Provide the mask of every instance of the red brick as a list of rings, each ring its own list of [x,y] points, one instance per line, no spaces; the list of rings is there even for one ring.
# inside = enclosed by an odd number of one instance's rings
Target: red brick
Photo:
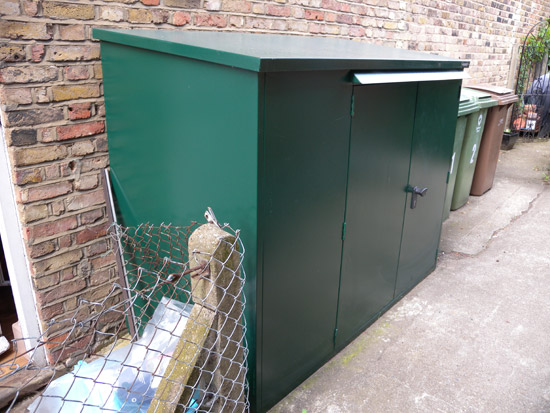
[[[72,235],[65,235],[63,236],[58,238],[58,244],[60,249],[67,248],[72,245],[71,236]]]
[[[67,340],[70,334],[70,331],[68,332],[52,334],[49,334],[45,337],[47,341],[44,344],[47,349],[52,349],[60,345],[64,344]],[[50,320],[45,320],[48,321]]]
[[[195,15],[194,20],[195,18],[195,25],[200,26],[218,27],[221,28],[226,27],[227,21],[225,17],[220,15],[208,14],[203,14],[201,15]]]
[[[61,182],[57,183],[38,186],[32,187],[28,189],[24,202],[31,202],[53,198],[70,193],[73,190],[72,183],[68,182]]]
[[[105,253],[108,249],[108,245],[106,241],[105,240],[101,240],[92,244],[86,248],[86,253],[87,257],[92,257],[96,255]]]
[[[38,12],[38,1],[23,1],[23,7],[24,11],[27,16],[35,16]]]
[[[69,211],[73,211],[83,209],[91,206],[105,203],[104,195],[102,190],[97,190],[92,192],[81,194],[68,199],[66,202],[68,212]]]
[[[69,344],[64,346],[63,350],[61,350],[57,356],[58,360],[62,361],[73,355],[80,354],[84,353],[89,346],[94,336],[93,334],[89,334],[74,341]]]
[[[324,18],[324,14],[323,12],[318,10],[314,10],[306,9],[304,15],[305,19],[309,20],[313,20],[322,21]]]
[[[108,284],[107,284],[94,289],[90,291],[90,290],[86,291],[83,295],[83,298],[90,301],[95,302],[101,301],[105,299],[111,292],[112,288],[113,289],[112,285]]]
[[[104,256],[98,256],[98,257],[91,260],[93,270],[94,269],[95,270],[109,266],[110,266],[116,263],[115,258],[113,253],[110,253]]]
[[[22,212],[22,218],[23,222],[27,223],[45,218],[48,216],[48,210],[47,205],[41,204],[43,205],[33,205],[25,206]]]
[[[43,242],[30,246],[32,247],[29,247],[30,254],[29,254],[31,258],[37,258],[43,256],[52,252],[55,251],[56,246],[55,241],[51,240]]]
[[[64,201],[63,199],[52,202],[50,205],[51,205],[51,211],[53,215],[58,216],[64,213],[65,211]]]
[[[79,244],[83,244],[106,235],[107,228],[107,224],[101,224],[96,226],[87,228],[81,231],[76,234],[76,242]]]
[[[55,273],[44,276],[42,276],[38,278],[34,277],[34,282],[36,290],[43,290],[51,287],[59,283],[59,273]]]
[[[54,221],[45,223],[38,224],[33,226],[29,227],[29,239],[32,239],[46,237],[58,234],[74,229],[78,226],[77,221],[75,216],[71,216]]]
[[[89,136],[101,133],[105,131],[105,125],[104,121],[96,121],[94,122],[82,123],[74,125],[65,126],[61,126],[57,127],[57,135],[59,140],[72,139],[82,137]]]
[[[99,45],[85,46],[50,46],[49,59],[51,61],[81,61],[94,60],[99,59],[100,55]]]
[[[109,164],[109,160],[108,156],[102,156],[91,157],[83,159],[81,162],[81,172],[83,173],[88,172],[94,170],[102,169],[106,168]]]
[[[336,21],[339,23],[341,23],[351,25],[353,22],[353,16],[348,14],[339,14],[337,17]]]
[[[75,250],[73,251],[69,251],[34,263],[34,268],[36,273],[43,273],[49,271],[59,270],[72,264],[79,262],[82,257],[82,250]]]
[[[351,27],[349,32],[350,36],[358,37],[362,37],[365,36],[365,29],[361,27]]]
[[[170,16],[170,12],[167,10],[157,9],[153,9],[151,10],[152,14],[152,17],[153,23],[157,24],[168,23]]]
[[[97,209],[83,213],[80,216],[80,221],[82,225],[90,224],[95,222],[99,219],[103,217],[103,209],[101,209],[103,208]]]
[[[70,120],[86,119],[91,117],[91,103],[87,102],[88,103],[78,103],[72,104],[68,106],[68,116]]]
[[[0,82],[7,84],[14,83],[22,83],[47,82],[57,80],[58,76],[58,69],[54,66],[15,66],[11,67],[7,67],[0,70]]]
[[[336,11],[340,11],[340,3],[334,0],[322,0],[322,8],[328,9]]]
[[[44,45],[42,44],[35,44],[31,46],[31,60],[34,62],[38,62],[42,61],[45,52]]]
[[[108,311],[101,314],[98,320],[98,324],[101,325],[105,325],[111,323],[116,322],[116,324],[120,326],[124,321],[124,316],[119,311],[115,310],[110,310],[112,311]]]
[[[73,294],[84,289],[86,286],[86,281],[81,279],[79,280],[73,280],[70,282],[61,285],[49,291],[39,293],[38,296],[40,297],[38,301],[42,303],[49,303],[55,301]]]
[[[47,103],[51,102],[51,100],[48,88],[43,87],[41,88],[36,88],[34,89],[35,93],[35,98],[37,103]]]
[[[166,7],[175,7],[187,9],[199,8],[201,4],[200,0],[163,0],[163,5]]]
[[[224,0],[222,4],[222,10],[231,12],[242,13],[250,13],[252,8],[251,2],[244,0]]]
[[[92,140],[80,141],[80,140],[76,142],[71,146],[71,152],[72,156],[82,156],[90,154],[96,151],[95,150]]]
[[[141,0],[141,1],[144,5],[155,6],[159,5],[160,1],[161,0]]]
[[[107,152],[108,150],[108,144],[106,136],[100,136],[95,139],[95,147],[97,152]]]
[[[32,96],[30,88],[9,88],[4,87],[4,88],[0,90],[0,97],[5,104],[32,104]]]
[[[40,168],[26,168],[28,169],[17,170],[15,173],[15,180],[18,185],[24,185],[30,183],[39,183],[43,181],[42,173]]]
[[[178,11],[174,13],[173,20],[173,24],[177,26],[182,26],[191,22],[191,17],[190,13]]]
[[[59,165],[57,164],[52,164],[54,165],[49,165],[45,167],[44,166],[45,178],[48,180],[52,180],[60,177],[59,169]]]
[[[92,174],[94,175],[85,175],[78,177],[80,178],[75,181],[75,189],[79,190],[80,191],[88,190],[97,188],[97,187],[99,183],[98,175],[96,174]]]
[[[43,128],[38,130],[38,141],[47,143],[48,142],[52,142],[56,140],[57,140],[56,130],[55,126],[51,128]]]
[[[49,320],[53,318],[58,315],[62,314],[64,311],[63,307],[63,303],[58,303],[47,307],[37,306],[40,315],[42,320]]]
[[[91,286],[95,286],[107,283],[110,279],[110,271],[111,270],[107,269],[106,270],[98,271],[94,271],[90,277],[89,281],[89,285]]]
[[[20,8],[19,1],[15,0],[3,0],[0,4],[0,14],[7,15],[19,15],[20,13]]]
[[[291,8],[286,6],[268,5],[267,8],[267,14],[270,15],[284,17],[288,17],[290,16]]]
[[[70,357],[74,357],[78,355],[82,355],[90,345],[91,340],[94,336],[93,334],[89,334],[83,337],[82,337],[75,341],[69,343],[70,338],[63,344],[62,348],[55,349],[60,346],[60,342],[54,342],[47,350],[47,356],[49,363],[56,364],[65,361]],[[79,311],[79,316],[83,312]],[[70,327],[68,326],[63,328]],[[45,344],[48,346],[48,343]]]
[[[74,41],[86,40],[85,29],[83,25],[59,25],[58,28],[59,36],[61,40]]]
[[[64,68],[64,75],[66,80],[81,80],[88,79],[90,76],[90,72],[87,66],[68,66]]]
[[[70,280],[75,278],[77,270],[77,267],[70,267],[64,269],[60,271],[61,276],[61,280],[62,282]],[[76,308],[76,304],[74,307],[70,306],[73,308],[68,308],[69,307],[67,302],[66,301],[65,306],[66,306],[68,310]]]

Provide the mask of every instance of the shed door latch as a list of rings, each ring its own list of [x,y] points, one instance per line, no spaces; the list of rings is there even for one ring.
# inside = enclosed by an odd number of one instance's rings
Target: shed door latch
[[[412,193],[411,200],[411,204],[410,208],[415,210],[417,202],[417,197],[419,196],[423,197],[427,192],[428,188],[427,187],[423,188],[421,188],[417,186],[412,186],[408,185],[406,189],[406,192],[408,192]]]

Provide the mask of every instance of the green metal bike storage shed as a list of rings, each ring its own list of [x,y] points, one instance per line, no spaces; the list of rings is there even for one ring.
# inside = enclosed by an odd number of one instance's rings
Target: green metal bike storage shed
[[[435,268],[447,179],[452,154],[461,81],[466,62],[411,51],[397,50],[353,41],[323,38],[232,33],[160,31],[115,31],[95,29],[94,35],[101,43],[111,175],[123,225],[135,225],[144,222],[185,225],[201,216],[209,205],[221,221],[240,229],[246,249],[245,261],[251,402],[253,411],[266,411],[353,339],[390,306]]]

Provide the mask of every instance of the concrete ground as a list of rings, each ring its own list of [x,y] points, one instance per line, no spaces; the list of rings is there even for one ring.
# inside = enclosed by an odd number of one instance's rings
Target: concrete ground
[[[290,412],[500,412],[550,412],[550,184],[550,142],[518,143],[513,150],[501,153],[493,189],[481,197],[471,197],[467,205],[451,214],[450,218],[444,223],[437,269],[353,342],[272,409],[271,413]]]

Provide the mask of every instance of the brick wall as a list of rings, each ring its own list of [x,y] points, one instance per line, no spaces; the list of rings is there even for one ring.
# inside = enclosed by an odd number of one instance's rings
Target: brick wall
[[[472,82],[506,83],[513,49],[527,30],[543,16],[550,17],[550,4],[544,0],[459,0],[455,1],[427,0],[414,1],[392,0],[286,0],[264,1],[232,0],[120,0],[87,1],[0,0],[0,89],[1,117],[13,171],[13,180],[41,318],[46,321],[53,317],[72,315],[80,297],[94,300],[106,295],[115,276],[115,261],[108,252],[111,243],[105,234],[107,224],[104,199],[100,186],[100,170],[108,165],[108,160],[98,43],[91,38],[92,27],[228,30],[333,36],[363,40],[395,47],[431,52],[471,61]]]

